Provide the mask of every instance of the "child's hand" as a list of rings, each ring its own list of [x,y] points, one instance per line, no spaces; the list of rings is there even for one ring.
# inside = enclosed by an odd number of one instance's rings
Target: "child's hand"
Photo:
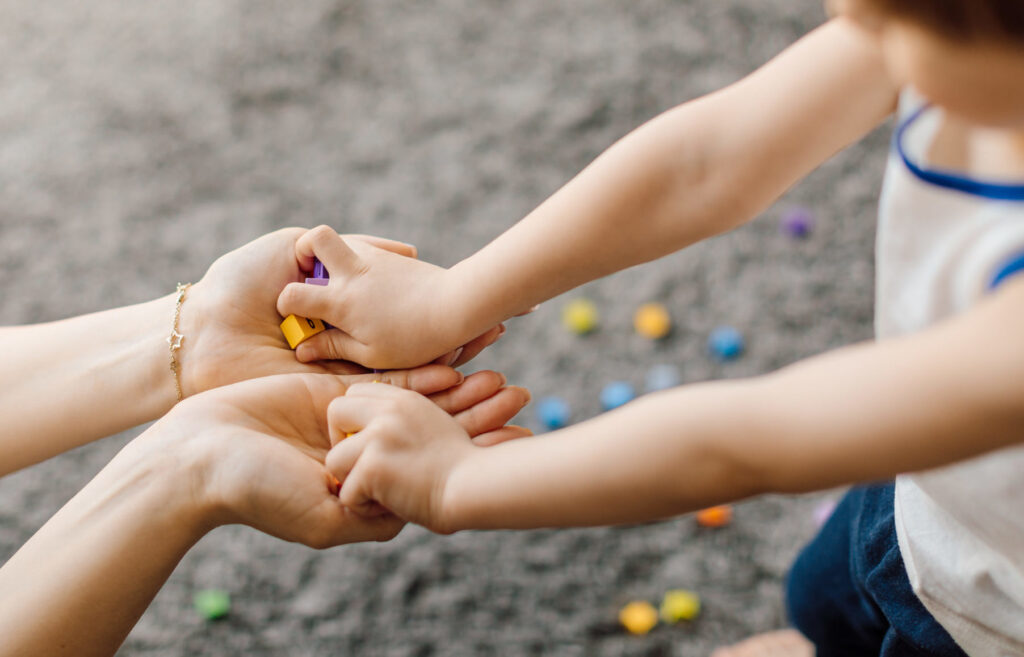
[[[265,235],[219,258],[209,269],[202,279],[189,289],[181,310],[179,329],[185,338],[178,353],[183,391],[188,396],[213,388],[252,378],[282,373],[324,373],[345,374],[366,372],[364,368],[345,362],[315,363],[298,363],[279,329],[281,319],[276,310],[277,295],[286,285],[304,278],[295,258],[295,241],[308,231],[298,228],[288,228]],[[398,257],[407,258],[416,252],[412,247],[398,242],[363,236],[352,236],[353,241],[365,240],[383,248],[394,250]]]
[[[367,367],[384,368],[409,367],[432,361],[450,353],[449,364],[463,363],[471,352],[477,352],[500,335],[495,328],[474,340],[475,334],[464,335],[454,305],[445,300],[457,298],[458,290],[451,289],[446,269],[355,240],[345,241],[331,227],[321,226],[306,233],[296,242],[296,256],[301,268],[312,270],[314,256],[322,262],[330,274],[330,283],[326,286],[299,284],[288,285],[279,296],[277,307],[282,317],[291,314],[325,320],[337,329],[323,332],[300,344],[295,353],[301,362],[331,359],[354,361]],[[465,344],[463,352],[455,352]]]
[[[327,456],[327,468],[343,483],[339,497],[343,504],[361,515],[370,517],[378,515],[385,509],[403,519],[420,524],[435,532],[446,533],[454,530],[445,509],[445,490],[452,472],[482,445],[491,445],[527,434],[506,428],[471,438],[464,425],[419,394],[391,386],[358,384],[349,388],[345,396],[334,400],[328,410],[332,441],[339,441]]]

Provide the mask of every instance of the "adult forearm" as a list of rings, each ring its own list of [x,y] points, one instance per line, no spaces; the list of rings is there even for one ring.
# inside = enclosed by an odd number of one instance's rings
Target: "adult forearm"
[[[137,440],[125,449],[2,567],[0,576],[0,656],[43,655],[113,655],[180,559],[206,530],[192,504],[191,479],[174,463],[175,455],[146,454]]]
[[[0,387],[4,392],[0,399],[0,476],[72,448],[159,417],[173,405],[177,396],[169,366],[168,344],[175,304],[174,294],[154,301],[45,324],[0,328]]]

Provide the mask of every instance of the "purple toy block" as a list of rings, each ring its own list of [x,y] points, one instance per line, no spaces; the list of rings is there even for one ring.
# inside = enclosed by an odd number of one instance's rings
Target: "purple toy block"
[[[310,284],[323,286],[327,286],[329,283],[329,279],[325,278],[306,278],[305,281],[306,284]]]
[[[318,279],[329,279],[329,272],[325,268],[323,264],[318,259],[314,259],[314,263],[313,278]]]

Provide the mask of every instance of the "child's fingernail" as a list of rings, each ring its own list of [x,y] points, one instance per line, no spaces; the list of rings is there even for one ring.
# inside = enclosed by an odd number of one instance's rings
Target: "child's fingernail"
[[[461,372],[456,371],[459,376],[458,381],[456,385],[458,385],[464,382],[465,380],[465,375]]]
[[[461,355],[463,351],[463,347],[460,347],[454,351],[452,355],[449,359],[447,365],[452,366],[458,359]]]
[[[501,381],[501,385],[502,387],[506,385],[507,383],[507,378],[504,374],[499,372],[500,373],[497,373]]]
[[[504,324],[500,324],[499,327],[499,337],[505,334],[507,330],[507,328]]]

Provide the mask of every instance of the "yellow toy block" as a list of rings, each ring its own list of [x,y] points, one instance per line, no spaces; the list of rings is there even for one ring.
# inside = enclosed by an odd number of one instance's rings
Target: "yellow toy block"
[[[288,315],[280,325],[280,328],[288,343],[290,348],[294,349],[300,344],[309,338],[325,330],[325,326],[321,320],[304,318],[294,315]]]

